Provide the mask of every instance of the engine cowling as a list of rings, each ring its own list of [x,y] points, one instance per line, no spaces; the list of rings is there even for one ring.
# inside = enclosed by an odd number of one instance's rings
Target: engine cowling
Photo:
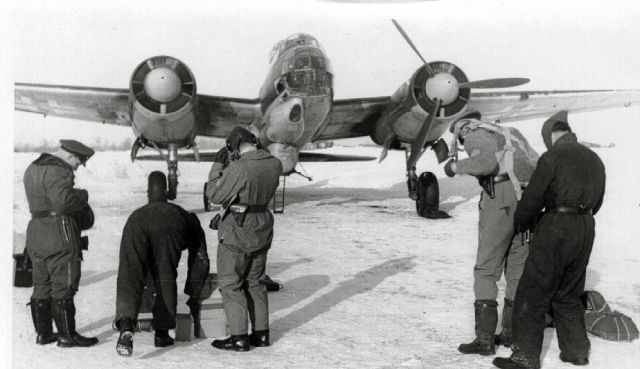
[[[130,98],[132,114],[132,125],[136,135],[161,146],[171,143],[177,143],[181,145],[189,144],[195,136],[196,121],[195,117],[196,93],[196,84],[192,73],[186,65],[177,59],[169,56],[157,56],[145,60],[135,68],[130,81]]]
[[[446,127],[442,128],[440,122],[448,122],[451,118],[463,112],[470,95],[470,89],[457,87],[459,83],[469,82],[463,71],[452,63],[441,61],[428,63],[434,74],[429,73],[425,66],[418,68],[407,82],[400,87],[391,97],[391,101],[377,123],[374,132],[371,137],[377,144],[382,145],[392,132],[398,141],[411,143],[427,118],[428,111],[432,110],[434,104],[433,99],[438,97],[442,102],[434,128],[431,132],[430,136],[438,138]],[[392,149],[398,145],[392,145]]]

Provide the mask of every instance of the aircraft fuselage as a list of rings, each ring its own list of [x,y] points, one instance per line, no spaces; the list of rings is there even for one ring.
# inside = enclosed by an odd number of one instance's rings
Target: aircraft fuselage
[[[275,45],[272,53],[270,70],[260,92],[260,102],[263,118],[254,128],[259,132],[258,137],[260,144],[283,162],[283,173],[289,173],[295,168],[300,148],[313,139],[327,122],[330,114],[333,94],[332,83],[332,74],[329,61],[317,41],[311,36],[304,34],[295,34]]]

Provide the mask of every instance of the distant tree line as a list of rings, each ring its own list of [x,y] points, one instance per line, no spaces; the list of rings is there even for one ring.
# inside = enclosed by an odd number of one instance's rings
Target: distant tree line
[[[105,139],[98,137],[93,140],[79,140],[81,141],[97,151],[127,151],[131,149],[134,138],[130,136],[119,141],[115,141],[111,139]],[[38,142],[14,142],[14,152],[54,152],[59,146],[58,140],[52,141],[43,139]],[[219,149],[224,145],[224,141],[220,139],[204,137],[196,137],[196,143],[199,150]]]

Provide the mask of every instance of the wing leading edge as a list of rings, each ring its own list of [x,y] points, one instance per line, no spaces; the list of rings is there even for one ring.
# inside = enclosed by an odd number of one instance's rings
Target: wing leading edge
[[[15,106],[16,110],[55,116],[99,122],[126,126],[130,126],[128,90],[124,89],[115,89],[88,87],[15,83]]]
[[[534,91],[475,93],[471,94],[468,105],[468,110],[476,110],[482,113],[483,119],[492,120],[498,119],[502,122],[509,122],[537,118],[545,118],[558,111],[565,110],[572,112],[585,112],[636,105],[640,105],[640,90],[574,90],[570,91]]]

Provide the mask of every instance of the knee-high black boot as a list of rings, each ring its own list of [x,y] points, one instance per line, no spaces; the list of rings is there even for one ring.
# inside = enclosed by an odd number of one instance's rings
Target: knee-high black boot
[[[88,347],[98,343],[98,339],[94,337],[86,337],[82,336],[76,332],[75,315],[76,311],[74,303],[72,298],[68,299],[60,299],[53,300],[52,310],[55,323],[58,329],[58,347]]]
[[[57,334],[53,333],[52,324],[51,299],[36,299],[32,298],[30,302],[32,318],[36,332],[37,332],[36,343],[40,345],[45,345],[57,341]]]
[[[494,336],[498,318],[497,309],[497,302],[494,300],[476,300],[474,304],[475,312],[475,329],[476,337],[471,343],[465,344],[461,344],[458,348],[459,351],[466,354],[470,354],[491,355],[495,354]]]
[[[502,323],[501,321],[502,331],[495,338],[495,345],[502,345],[506,347],[510,347],[512,343],[512,334],[511,327],[513,308],[513,301],[506,298],[504,300],[504,305],[502,315]]]

